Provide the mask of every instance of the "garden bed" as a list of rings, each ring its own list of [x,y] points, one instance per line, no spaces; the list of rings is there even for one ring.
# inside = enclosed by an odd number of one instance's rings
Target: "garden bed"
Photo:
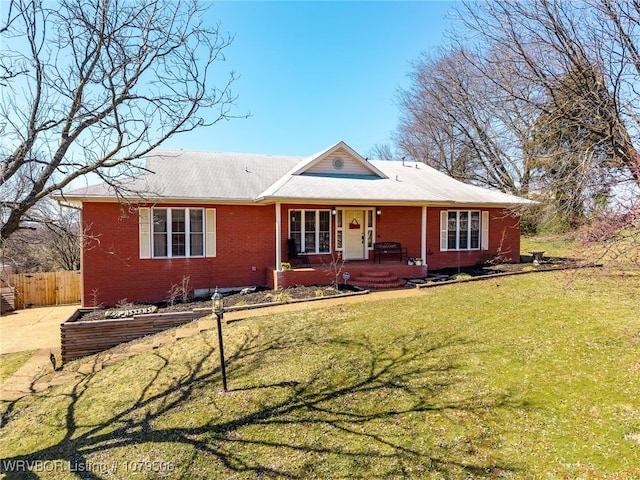
[[[297,286],[275,291],[260,287],[248,293],[241,293],[237,291],[226,292],[223,296],[225,309],[239,310],[245,308],[253,308],[257,305],[265,305],[287,303],[295,301],[307,301],[364,291],[361,289],[347,285],[340,285],[338,289],[331,286]],[[153,313],[161,313],[180,312],[211,308],[211,298],[202,298],[187,302],[175,303],[171,305],[163,304],[156,304],[157,310]],[[132,310],[138,310],[150,307],[150,305],[128,304],[109,309],[90,309],[84,310],[77,320],[86,321],[105,321],[105,314],[110,314],[114,312]]]
[[[234,310],[292,302],[313,300],[362,291],[356,287],[340,284],[338,290],[332,286],[297,286],[275,291],[262,287],[256,287],[254,292],[242,293],[238,290],[224,293],[224,302],[225,308]],[[406,288],[410,288],[427,283],[458,280],[470,277],[483,277],[489,275],[535,271],[543,271],[577,266],[577,261],[573,259],[559,258],[549,258],[535,266],[531,262],[531,258],[523,256],[522,263],[510,264],[486,265],[443,269],[431,272],[425,278],[406,278],[409,282]],[[151,305],[133,304],[126,304],[116,308],[106,309],[90,309],[84,310],[77,320],[86,321],[105,321],[105,313],[116,315],[120,312],[131,310],[139,310],[151,307]],[[154,305],[158,309],[153,313],[185,312],[197,309],[211,309],[211,301],[209,297],[186,302],[175,303],[171,305],[163,304]]]
[[[128,304],[112,309],[80,309],[69,319],[61,325],[61,346],[63,363],[88,355],[102,351],[127,341],[153,334],[188,323],[211,314],[211,299],[169,305],[140,305]],[[295,302],[319,300],[339,296],[367,293],[369,292],[347,285],[340,285],[338,289],[327,286],[298,286],[276,291],[258,288],[247,292],[227,292],[224,296],[224,304],[227,311],[247,309]],[[489,276],[514,274],[535,271],[548,271],[581,266],[574,262],[548,260],[535,266],[529,263],[469,267],[443,270],[430,273],[426,278],[410,279],[408,287],[424,287],[464,280],[478,279]],[[154,313],[147,313],[152,308]]]
[[[186,324],[211,314],[211,299],[177,304],[157,306],[127,304],[114,309],[79,309],[66,321],[61,326],[61,351],[63,364],[75,359],[103,351],[119,344]],[[265,290],[246,293],[230,293],[224,297],[226,310],[239,310],[299,301],[317,300],[339,296],[367,293],[367,291],[348,286],[342,286],[338,289],[322,286],[324,287],[296,287],[276,292]]]

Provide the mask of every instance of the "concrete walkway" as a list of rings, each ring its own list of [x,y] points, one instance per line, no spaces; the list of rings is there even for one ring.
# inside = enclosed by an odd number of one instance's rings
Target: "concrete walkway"
[[[36,350],[35,354],[10,377],[0,384],[0,400],[9,400],[34,392],[33,384],[38,377],[47,370],[53,370],[49,355],[53,353],[59,361],[60,345],[60,324],[67,320],[79,307],[79,305],[66,305],[64,306],[44,307],[21,310],[2,315],[0,319],[0,355],[19,352]]]
[[[65,321],[78,309],[80,305],[69,305],[21,310],[0,318],[0,354],[32,350],[38,350],[22,367],[0,385],[0,401],[13,401],[23,396],[28,395],[91,373],[135,355],[172,343],[180,339],[197,334],[201,331],[216,328],[216,321],[207,317],[171,330],[125,344],[95,355],[92,362],[81,365],[76,372],[59,371],[53,375],[48,375],[44,381],[40,377],[53,371],[49,356],[52,352],[60,363],[60,324]],[[384,291],[366,294],[333,298],[329,297],[321,300],[280,305],[225,313],[225,322],[232,322],[250,318],[283,312],[311,310],[333,306],[379,300],[425,295],[427,290],[415,288]]]
[[[0,355],[35,350],[35,354],[11,376],[0,384],[0,400],[11,400],[35,392],[34,383],[37,378],[47,371],[51,371],[53,367],[49,358],[52,352],[60,362],[60,324],[68,319],[81,305],[63,305],[54,307],[29,308],[5,314],[0,317]]]
[[[70,305],[25,309],[0,316],[0,354],[11,353],[32,350],[60,348],[60,324],[68,318],[80,307],[76,305]]]

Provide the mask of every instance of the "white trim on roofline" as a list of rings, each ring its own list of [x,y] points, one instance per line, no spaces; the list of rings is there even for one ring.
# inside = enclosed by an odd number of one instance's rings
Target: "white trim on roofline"
[[[341,199],[332,199],[312,200],[305,198],[280,198],[273,197],[255,204],[264,206],[278,203],[283,204],[302,204],[324,206],[332,206],[341,208],[350,207],[371,207],[375,206],[382,207],[419,207],[423,206],[435,208],[452,208],[456,209],[477,208],[517,208],[518,205],[510,203],[483,203],[473,202],[465,203],[448,200],[438,201],[396,201],[371,199],[367,200]]]
[[[510,208],[518,206],[512,203],[493,203],[459,202],[451,200],[433,201],[416,200],[412,201],[395,201],[375,199],[356,200],[351,198],[334,198],[318,199],[279,197],[272,197],[252,200],[248,199],[240,199],[236,200],[207,198],[139,198],[124,198],[120,200],[133,204],[161,204],[198,205],[235,205],[270,206],[278,203],[295,204],[303,204],[341,207],[346,206],[406,206],[449,207],[464,208],[468,207],[487,208]],[[105,203],[113,203],[119,200],[113,197],[87,197],[64,198],[65,203],[81,205],[86,202]],[[63,197],[55,197],[63,201]]]

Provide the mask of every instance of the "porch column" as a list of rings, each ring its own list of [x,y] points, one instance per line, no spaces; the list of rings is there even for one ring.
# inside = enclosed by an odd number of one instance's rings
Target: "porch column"
[[[281,271],[281,264],[282,260],[281,253],[281,205],[278,201],[275,205],[276,213],[276,221],[275,228],[276,226],[275,238],[276,242],[275,249],[276,271]]]
[[[427,264],[427,243],[426,239],[427,231],[427,206],[423,204],[422,209],[421,242],[421,255],[424,264]]]

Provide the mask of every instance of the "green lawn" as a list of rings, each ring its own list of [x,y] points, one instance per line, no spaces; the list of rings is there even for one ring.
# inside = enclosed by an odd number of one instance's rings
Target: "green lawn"
[[[639,274],[590,270],[539,273],[425,289],[420,296],[387,302],[379,301],[293,313],[231,323],[224,330],[230,393],[222,393],[215,329],[107,368],[73,383],[4,406],[0,445],[4,473],[10,460],[49,461],[57,470],[38,472],[38,478],[84,478],[78,470],[92,469],[98,478],[194,478],[554,478],[640,478],[640,317],[637,312],[640,280]]]
[[[532,251],[545,251],[545,257],[556,257],[573,258],[582,256],[583,253],[576,242],[568,241],[564,238],[560,236],[546,237],[533,237],[523,236],[521,239],[521,255],[528,255]]]
[[[35,354],[36,350],[27,351],[0,355],[0,383],[12,375]]]

